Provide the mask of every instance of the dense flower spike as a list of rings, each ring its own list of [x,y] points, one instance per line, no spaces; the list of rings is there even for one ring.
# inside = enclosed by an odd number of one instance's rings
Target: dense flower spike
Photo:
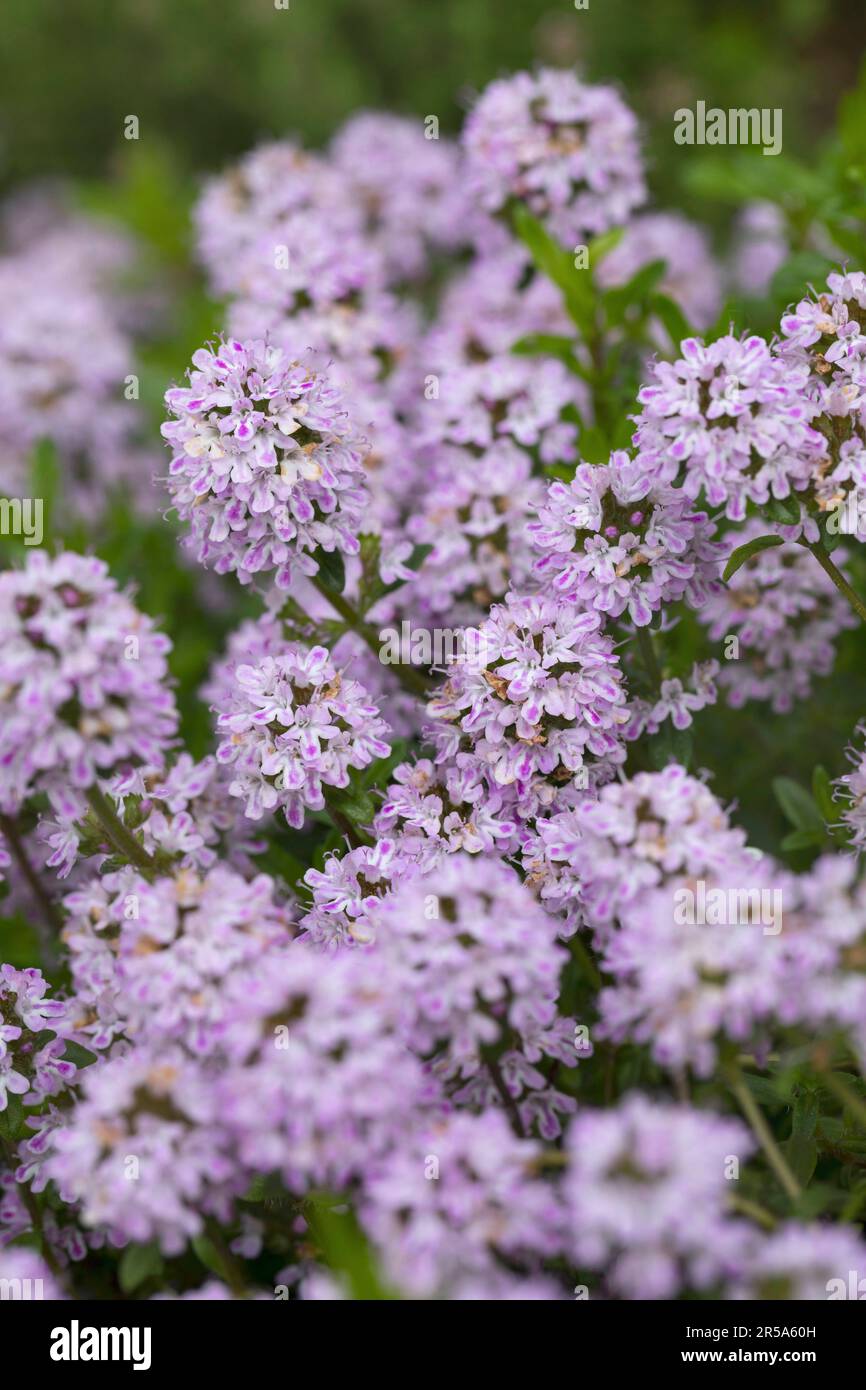
[[[680,875],[708,875],[744,861],[745,834],[730,825],[729,817],[708,787],[677,764],[669,764],[661,773],[646,773],[603,787],[596,798],[585,798],[573,808],[538,820],[537,837],[524,848],[524,863],[548,905],[564,912],[568,924],[587,924],[599,939],[607,937],[609,924],[647,891]]]
[[[727,1292],[728,1297],[735,1299],[814,1301],[860,1297],[860,1281],[866,1258],[866,1244],[851,1227],[787,1223],[761,1241],[757,1241],[744,1262],[744,1267]],[[852,1294],[852,1271],[855,1292]]]
[[[274,882],[263,874],[248,882],[220,864],[202,876],[188,869],[150,883],[132,870],[123,870],[86,883],[65,898],[69,919],[64,931],[74,983],[77,1027],[89,1045],[102,1051],[118,1036],[157,1043],[166,1039],[181,1042],[193,1053],[211,1053],[220,1037],[225,1017],[225,979],[291,939],[290,919],[285,909],[273,901]]]
[[[572,1247],[579,1265],[599,1271],[611,1296],[665,1300],[684,1290],[711,1290],[741,1266],[748,1227],[730,1219],[726,1201],[740,1164],[753,1152],[754,1141],[738,1121],[654,1102],[633,1093],[609,1111],[582,1111],[571,1124],[568,1135],[570,1163],[566,1180]]]
[[[797,878],[754,854],[728,864],[718,872],[676,881],[640,897],[621,913],[620,929],[608,937],[602,966],[616,982],[599,997],[604,1036],[647,1043],[659,1064],[672,1069],[691,1067],[702,1077],[711,1073],[723,1038],[762,1052],[789,1027],[806,1026],[812,1038],[848,1028],[858,1055],[863,1056],[863,1011],[866,1006],[862,977],[853,967],[862,956],[864,893],[853,883],[854,860],[844,857],[819,859],[810,874]]]
[[[388,727],[360,684],[342,676],[323,647],[305,648],[296,643],[288,645],[279,655],[265,658],[258,666],[242,665],[235,671],[235,690],[217,720],[218,731],[225,736],[218,749],[218,760],[232,768],[231,794],[245,799],[245,815],[254,820],[281,806],[290,825],[301,828],[306,810],[321,810],[325,804],[325,787],[346,788],[350,769],[361,769],[389,753]]]
[[[546,1090],[545,1077],[537,1068],[547,1055],[571,1065],[577,1064],[572,1021],[556,1018],[560,975],[568,956],[555,942],[556,927],[508,866],[490,857],[455,854],[442,861],[433,877],[415,877],[384,898],[379,909],[377,950],[405,974],[404,1007],[412,1045],[419,1054],[435,1056],[435,1070],[446,1076],[479,1083],[486,1103],[497,1102],[497,1077],[486,1074],[485,1063],[501,1070],[509,1095],[520,1103],[524,1091]],[[570,1097],[548,1097],[542,1131],[550,1138],[559,1131],[555,1113],[573,1108]],[[531,1096],[518,1106],[528,1129],[539,1111]]]
[[[123,393],[135,376],[130,343],[113,318],[110,300],[96,283],[91,262],[95,254],[82,229],[74,237],[69,233],[39,236],[16,254],[0,257],[0,294],[4,307],[0,331],[0,490],[5,495],[28,496],[31,480],[27,463],[38,440],[49,439],[57,451],[61,490],[67,506],[88,517],[104,509],[106,499],[121,486],[142,501],[158,464],[158,455],[145,456],[133,437],[140,422],[136,407]]]
[[[0,1112],[6,1110],[10,1095],[22,1097],[25,1105],[34,1106],[62,1091],[74,1081],[77,1069],[75,1064],[65,1058],[66,1040],[75,1032],[68,1004],[60,1000],[47,998],[48,983],[37,969],[17,970],[7,963],[0,966]]]
[[[764,339],[754,336],[741,339],[729,335],[706,345],[696,338],[680,343],[681,357],[673,363],[658,361],[651,366],[651,383],[642,388],[638,398],[643,408],[637,419],[636,442],[662,481],[680,481],[690,499],[704,494],[710,507],[722,507],[729,518],[743,520],[747,502],[763,505],[772,499],[785,499],[806,488],[823,453],[823,438],[813,424],[817,410],[807,396],[808,365],[774,356]]]
[[[855,534],[861,541],[866,535],[866,519],[862,502],[866,472],[866,275],[858,271],[847,274],[829,274],[826,292],[799,302],[794,312],[783,317],[781,324],[782,339],[777,348],[780,359],[796,368],[808,369],[806,392],[815,414],[814,424],[825,440],[824,456],[815,467],[812,480],[817,511],[837,514],[836,532]]]
[[[623,451],[617,451],[606,466],[579,465],[571,482],[552,482],[537,519],[526,528],[537,550],[543,552],[533,569],[540,584],[583,607],[593,608],[615,619],[626,612],[637,626],[646,626],[662,607],[683,597],[695,607],[704,603],[718,576],[724,548],[713,540],[714,530],[705,513],[694,510],[683,492],[657,481],[641,456],[633,460]]]
[[[553,233],[568,244],[588,233],[599,233],[624,222],[646,197],[635,117],[612,87],[585,85],[571,72],[544,68],[535,75],[524,72],[489,84],[467,119],[462,136],[469,190],[487,212],[501,212],[512,198],[525,202],[535,215],[549,222]]]
[[[25,568],[0,573],[0,806],[11,812],[35,792],[86,788],[99,778],[135,765],[159,766],[177,729],[177,714],[167,679],[166,654],[172,644],[115,584],[102,560],[66,552],[51,560],[44,551],[30,551]]]
[[[287,587],[296,571],[314,575],[319,565],[313,554],[316,549],[357,554],[357,532],[367,499],[362,459],[365,447],[349,426],[339,396],[319,369],[290,359],[285,353],[262,342],[227,341],[195,353],[189,388],[172,388],[165,396],[172,418],[162,429],[173,451],[167,484],[179,516],[191,524],[191,543],[200,562],[213,564],[218,573],[235,572],[243,584],[263,573],[279,587]]]
[[[620,756],[618,730],[627,719],[618,662],[610,639],[602,635],[599,615],[588,610],[575,616],[574,607],[555,597],[508,595],[504,604],[494,606],[488,619],[478,628],[478,641],[458,657],[450,678],[429,706],[433,717],[453,726],[454,739],[465,738],[479,758],[490,767],[495,782],[505,785],[527,781],[537,772],[564,782],[583,768],[588,754],[600,759]],[[442,744],[447,747],[448,735],[443,732]]]
[[[723,587],[717,585],[698,615],[710,638],[724,648],[719,681],[730,705],[737,709],[750,701],[766,701],[778,712],[788,712],[797,700],[808,698],[815,677],[828,674],[833,667],[836,640],[844,630],[857,624],[845,599],[804,548],[790,543],[759,551],[748,559]],[[766,526],[755,518],[733,537],[738,546],[766,534]],[[844,561],[837,554],[836,563],[845,572]]]
[[[360,205],[371,240],[381,251],[391,277],[400,280],[420,277],[427,271],[430,250],[454,251],[464,239],[469,206],[463,189],[458,150],[447,140],[439,138],[438,125],[375,112],[363,112],[349,119],[337,133],[330,147],[335,167],[345,178],[346,196]]]
[[[414,1136],[411,1146],[398,1146],[369,1179],[362,1214],[365,1226],[377,1244],[389,1281],[417,1298],[461,1297],[457,1290],[468,1280],[488,1285],[504,1273],[501,1258],[513,1272],[516,1263],[536,1271],[544,1259],[558,1255],[563,1243],[564,1213],[553,1189],[539,1176],[540,1144],[514,1137],[502,1113],[488,1112],[481,1115],[457,1114]]]

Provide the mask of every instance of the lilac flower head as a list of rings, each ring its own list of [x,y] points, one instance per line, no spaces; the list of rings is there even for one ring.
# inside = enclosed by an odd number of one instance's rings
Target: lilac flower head
[[[66,896],[65,905],[70,915],[63,935],[69,950],[77,1009],[83,1013],[78,1027],[93,1048],[104,1049],[119,1035],[158,1044],[168,1039],[179,1042],[195,1054],[213,1051],[225,1022],[224,982],[233,973],[260,960],[269,950],[287,946],[292,937],[288,912],[274,900],[274,882],[263,874],[248,882],[219,863],[202,876],[188,869],[149,882],[129,868],[96,878]]]
[[[634,1092],[609,1111],[580,1111],[568,1130],[569,1167],[566,1179],[574,1258],[579,1265],[602,1273],[607,1295],[636,1299],[667,1299],[687,1290],[708,1290],[739,1268],[748,1228],[726,1215],[731,1159],[745,1160],[755,1148],[749,1133],[738,1121],[683,1107],[656,1103]]]
[[[478,630],[479,641],[465,658],[458,657],[447,683],[430,704],[430,713],[438,720],[454,726],[500,785],[528,781],[537,772],[565,782],[583,766],[587,755],[603,758],[619,755],[618,729],[627,719],[620,670],[611,639],[601,634],[601,616],[590,610],[575,614],[574,606],[552,595],[522,596],[510,594],[503,604],[495,605]]]
[[[347,196],[362,207],[368,233],[384,256],[391,276],[398,280],[414,279],[426,272],[430,250],[454,251],[464,239],[468,210],[457,149],[449,140],[429,137],[422,121],[379,112],[360,112],[345,123],[333,139],[330,152],[335,166],[345,178]]]
[[[42,550],[30,551],[24,568],[0,573],[0,804],[12,811],[34,792],[88,787],[97,779],[131,764],[159,766],[177,728],[177,713],[167,681],[166,654],[172,645],[114,584],[103,561],[67,552],[51,558]]]
[[[755,1240],[741,1271],[726,1291],[726,1297],[732,1299],[763,1300],[819,1301],[862,1297],[860,1281],[866,1276],[866,1244],[854,1228],[842,1225],[802,1224],[790,1222]]]
[[[186,1056],[180,1048],[141,1046],[84,1071],[81,1099],[55,1135],[45,1169],[67,1202],[80,1202],[84,1226],[104,1228],[114,1243],[157,1241],[166,1255],[181,1254],[189,1239],[202,1231],[206,1215],[228,1215],[227,1195],[240,1186],[224,1130],[220,1127],[216,1093],[201,1063]]]
[[[602,788],[597,797],[586,797],[572,810],[560,812],[537,822],[541,853],[537,872],[557,874],[561,865],[571,876],[572,909],[603,939],[610,923],[651,889],[683,873],[709,875],[732,863],[740,863],[745,847],[745,834],[731,826],[727,813],[706,785],[676,764],[670,764],[659,773],[639,773],[627,780],[613,782]]]
[[[808,698],[814,678],[831,672],[835,658],[835,640],[843,630],[857,625],[847,602],[805,548],[792,542],[756,552],[733,574],[725,586],[716,586],[698,615],[714,642],[724,642],[726,660],[722,662],[719,680],[732,707],[740,708],[751,700],[769,702],[775,711],[788,712],[797,700]],[[766,523],[755,517],[730,538],[738,546],[767,533]],[[845,572],[844,560],[836,553],[835,563]],[[736,649],[729,646],[731,639],[736,638]]]
[[[441,1109],[441,1091],[408,1047],[402,1028],[402,978],[377,951],[348,951],[326,956],[298,943],[237,976],[228,986],[226,1006],[235,1019],[226,1031],[225,1046],[230,1062],[218,1086],[221,1120],[229,1132],[241,1163],[258,1173],[279,1172],[291,1191],[304,1192],[311,1186],[328,1186],[338,1190],[369,1173],[419,1125]]]
[[[396,1287],[417,1298],[455,1298],[457,1288],[471,1281],[491,1282],[504,1272],[501,1260],[536,1272],[544,1259],[556,1256],[563,1246],[564,1214],[554,1188],[540,1176],[541,1146],[534,1141],[515,1138],[502,1112],[488,1111],[479,1115],[457,1113],[410,1136],[409,1142],[397,1146],[367,1180],[361,1214],[364,1226],[376,1245],[386,1278]]]
[[[326,259],[330,255],[337,275],[346,276],[351,258],[347,256],[340,272],[332,252],[340,236],[357,235],[361,226],[360,214],[346,195],[344,176],[327,161],[288,140],[260,145],[232,168],[207,184],[194,214],[199,253],[217,294],[268,300],[281,299],[289,308],[297,294],[309,299],[341,292],[333,283],[324,286]]]
[[[45,237],[17,254],[0,257],[0,296],[4,305],[0,338],[0,493],[19,496],[27,492],[29,456],[39,439],[50,439],[57,452],[65,505],[88,517],[104,508],[106,497],[119,483],[139,494],[150,487],[150,477],[131,441],[138,418],[135,407],[124,401],[124,388],[134,367],[129,343],[112,318],[107,298],[90,281],[86,265],[72,253],[72,264],[63,238]]]
[[[703,512],[695,511],[683,491],[658,481],[640,457],[632,461],[625,451],[616,451],[607,466],[579,465],[571,482],[551,482],[537,520],[529,524],[527,531],[540,555],[534,567],[535,576],[546,588],[582,606],[619,618],[625,611],[637,626],[646,626],[661,608],[683,597],[695,607],[703,603],[717,580],[723,549],[713,538],[715,529]]]
[[[397,964],[404,975],[404,1002],[414,1048],[425,1056],[444,1044],[449,1064],[458,1075],[471,1076],[478,1070],[485,1049],[507,1036],[517,1048],[525,1047],[536,1062],[545,1050],[545,1034],[555,1023],[560,971],[568,957],[555,940],[556,928],[551,918],[535,903],[513,869],[495,858],[454,854],[443,860],[432,877],[415,877],[397,887],[381,902],[376,951]],[[571,1062],[577,1061],[572,1047]]]
[[[662,480],[672,482],[681,479],[686,495],[695,499],[703,492],[710,507],[724,507],[727,516],[742,521],[748,500],[762,506],[772,498],[784,499],[808,486],[813,470],[823,452],[824,440],[812,423],[816,412],[806,393],[808,366],[776,357],[762,338],[755,336],[739,339],[729,335],[706,345],[698,339],[687,339],[680,344],[681,357],[674,363],[659,361],[651,367],[652,381],[638,393],[643,412],[637,417],[636,444]]]
[[[814,423],[824,442],[824,456],[813,471],[814,499],[818,513],[836,512],[839,517],[838,530],[866,538],[866,522],[863,518],[863,498],[866,485],[866,273],[829,274],[826,291],[801,301],[781,322],[781,339],[776,348],[779,359],[794,369],[807,372],[805,394],[815,415]],[[854,501],[853,517],[845,516],[848,501]]]
[[[350,769],[362,769],[391,750],[386,738],[389,730],[362,686],[338,672],[325,648],[288,644],[279,655],[265,658],[258,666],[242,665],[236,669],[234,695],[219,713],[217,727],[224,738],[216,753],[219,760],[233,769],[230,794],[245,798],[247,816],[255,821],[280,805],[290,825],[301,828],[306,809],[319,810],[324,806],[324,787],[347,787]]]
[[[715,1065],[720,1042],[726,1038],[740,1047],[764,1049],[781,1043],[792,1028],[806,1028],[810,1037],[836,1036],[847,1030],[856,1054],[863,1057],[866,998],[862,971],[864,898],[853,856],[821,857],[807,874],[794,877],[769,861],[749,854],[716,874],[673,882],[635,902],[623,913],[619,931],[609,937],[603,965],[615,982],[599,999],[604,1035],[648,1043],[658,1064],[672,1069],[692,1066],[699,1075],[708,1076]]]
[[[469,190],[488,212],[500,212],[512,198],[525,202],[534,215],[548,222],[554,235],[568,243],[589,233],[596,234],[623,223],[646,198],[636,119],[613,87],[584,84],[570,71],[540,69],[536,75],[525,72],[492,82],[483,92],[465,123],[462,137]]]
[[[49,986],[38,969],[17,970],[7,963],[0,966],[0,1112],[7,1110],[10,1095],[23,1097],[25,1106],[38,1106],[48,1097],[57,1095],[73,1083],[78,1068],[64,1057],[68,1038],[74,1031],[70,1007],[65,1001],[46,997]],[[53,1035],[46,1041],[45,1033]]]
[[[435,393],[420,406],[417,425],[419,442],[435,459],[435,451],[445,446],[458,446],[465,451],[465,467],[469,467],[501,438],[509,438],[526,450],[537,449],[543,462],[556,462],[574,457],[575,427],[562,420],[563,411],[575,400],[573,380],[562,363],[550,358],[530,358],[506,353],[446,371]],[[459,465],[461,455],[454,453],[454,462]]]
[[[406,533],[414,543],[432,547],[401,597],[416,614],[447,615],[450,626],[479,622],[486,614],[492,601],[501,601],[509,589],[526,587],[533,557],[526,533],[527,524],[544,495],[543,483],[533,475],[532,456],[509,438],[495,440],[478,458],[471,458],[463,446],[443,446],[436,451],[428,482],[414,514],[407,519]]]
[[[348,425],[338,394],[321,374],[260,341],[232,341],[195,352],[189,387],[168,390],[166,400],[172,419],[161,428],[173,451],[167,484],[180,518],[191,523],[190,543],[201,563],[213,563],[218,573],[235,572],[242,583],[249,583],[260,573],[272,574],[277,587],[287,587],[296,571],[313,574],[319,566],[312,553],[316,548],[353,554],[358,552],[357,532],[367,499],[363,462],[364,445]]]

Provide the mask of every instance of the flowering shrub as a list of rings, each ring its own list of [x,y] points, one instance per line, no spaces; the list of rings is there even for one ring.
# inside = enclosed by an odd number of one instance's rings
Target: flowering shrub
[[[866,1040],[866,730],[855,649],[865,616],[866,275],[853,264],[857,210],[824,237],[847,255],[782,305],[767,278],[788,256],[783,211],[755,202],[737,222],[732,263],[716,257],[704,229],[650,204],[638,122],[618,90],[545,69],[498,79],[476,98],[458,142],[409,118],[359,112],[317,154],[288,139],[263,145],[205,184],[192,214],[197,262],[215,296],[184,382],[159,379],[159,422],[121,390],[139,350],[151,375],[161,355],[140,337],[171,331],[111,286],[136,247],[81,216],[54,229],[19,207],[0,266],[0,475],[17,498],[32,477],[53,494],[44,545],[10,547],[0,593],[0,1276],[39,1281],[57,1298],[237,1298],[510,1300],[822,1297],[866,1262],[861,1226]],[[768,302],[756,322],[729,291],[744,285]]]

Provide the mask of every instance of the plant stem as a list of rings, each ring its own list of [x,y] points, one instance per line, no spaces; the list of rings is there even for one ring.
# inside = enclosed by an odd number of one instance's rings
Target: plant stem
[[[866,605],[834,563],[829,555],[819,543],[813,543],[805,542],[806,546],[812,553],[838,590],[842,593],[860,620],[866,623]]]
[[[206,1234],[220,1263],[222,1276],[235,1298],[240,1300],[246,1298],[246,1282],[243,1270],[225,1241],[221,1229],[216,1221],[210,1219],[205,1223]]]
[[[728,1200],[729,1204],[732,1209],[748,1216],[768,1231],[775,1230],[777,1223],[776,1218],[762,1206],[750,1199],[732,1193]]]
[[[663,678],[661,669],[650,633],[646,627],[637,627],[637,635],[638,643],[643,663],[651,684],[656,690],[660,690]]]
[[[338,613],[348,627],[359,635],[371,651],[379,658],[381,647],[381,638],[372,626],[368,624],[352,603],[341,594],[336,593],[329,589],[315,576],[311,576],[311,582],[317,590]],[[426,701],[431,694],[428,682],[411,666],[398,663],[389,668],[409,693]]]
[[[829,1069],[821,1069],[821,1076],[824,1083],[846,1109],[850,1111],[864,1130],[866,1130],[866,1104],[849,1086],[840,1076],[836,1075]]]
[[[791,1171],[764,1117],[742,1077],[738,1069],[730,1072],[730,1084],[732,1093],[736,1099],[764,1151],[770,1165],[789,1199],[794,1203],[800,1198],[801,1188]]]
[[[39,874],[31,861],[22,837],[15,822],[11,817],[0,814],[0,831],[9,845],[10,849],[44,916],[44,921],[34,925],[46,969],[55,970],[59,962],[56,949],[56,940],[63,929],[63,918],[56,904],[48,892]]]
[[[340,809],[334,805],[326,789],[324,793],[325,806],[329,816],[337,829],[347,837],[353,849],[365,845],[371,847],[375,842],[367,832],[357,825]]]
[[[568,942],[568,948],[575,960],[586,974],[593,988],[597,991],[601,989],[603,985],[602,977],[595,961],[586,945],[580,938],[579,934],[575,933]]]
[[[87,791],[87,798],[91,808],[104,831],[110,843],[118,854],[139,870],[145,877],[154,878],[158,871],[157,863],[122,821],[98,784],[94,783]]]
[[[54,1251],[45,1237],[41,1210],[35,1195],[27,1182],[16,1184],[15,1190],[21,1197],[30,1217],[34,1232],[39,1240],[41,1254],[52,1273],[60,1280],[63,1272]],[[13,1174],[18,1164],[17,1148],[12,1142],[2,1139],[0,1145],[5,1153],[7,1162]]]
[[[500,1071],[497,1059],[490,1055],[485,1055],[485,1061],[492,1080],[510,1120],[515,1133],[520,1138],[524,1138],[525,1134],[516,1102],[507,1087]]]

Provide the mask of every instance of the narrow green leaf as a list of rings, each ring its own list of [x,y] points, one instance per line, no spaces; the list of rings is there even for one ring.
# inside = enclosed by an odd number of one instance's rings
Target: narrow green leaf
[[[799,831],[822,834],[825,825],[820,810],[809,792],[793,779],[786,777],[773,778],[772,787],[777,801],[788,821]]]
[[[320,546],[313,554],[319,566],[319,577],[323,585],[332,592],[339,594],[343,592],[346,580],[345,565],[341,551],[324,551]]]
[[[165,1265],[157,1244],[127,1246],[122,1253],[118,1267],[118,1283],[123,1293],[132,1293],[149,1278],[156,1278],[160,1276]]]
[[[826,823],[834,823],[838,818],[838,810],[833,798],[832,784],[826,769],[819,764],[813,769],[812,782],[812,794]]]
[[[754,555],[766,549],[782,545],[784,543],[782,538],[776,535],[766,535],[756,538],[736,548],[729,557],[722,576],[724,581],[728,580]]]
[[[679,305],[669,296],[663,293],[657,293],[650,297],[649,306],[650,310],[663,324],[673,344],[677,346],[684,340],[695,336],[695,331],[689,323]]]
[[[802,1187],[807,1187],[813,1175],[817,1163],[818,1147],[815,1139],[793,1134],[790,1139],[784,1142],[781,1146],[794,1176]]]

